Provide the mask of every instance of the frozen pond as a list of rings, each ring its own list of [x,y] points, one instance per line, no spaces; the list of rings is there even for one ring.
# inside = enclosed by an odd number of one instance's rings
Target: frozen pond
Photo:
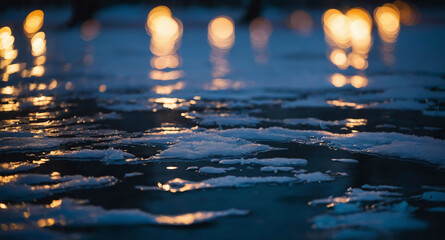
[[[205,9],[195,8],[172,10],[172,15],[145,25],[150,8],[121,6],[100,11],[96,19],[79,28],[61,29],[60,25],[67,20],[68,10],[45,10],[43,26],[38,33],[24,29],[22,24],[29,12],[8,10],[0,17],[2,40],[2,70],[0,117],[0,239],[178,239],[410,239],[439,239],[444,237],[445,207],[445,44],[445,20],[443,12],[430,10],[416,26],[400,26],[392,41],[375,22],[367,33],[371,40],[364,51],[353,43],[343,49],[333,35],[329,37],[329,22],[322,22],[323,11],[305,12],[311,19],[311,24],[291,30],[284,20],[282,10],[268,10],[264,18],[249,26],[231,20],[240,18],[241,12],[231,9]],[[13,36],[13,45],[5,47]]]

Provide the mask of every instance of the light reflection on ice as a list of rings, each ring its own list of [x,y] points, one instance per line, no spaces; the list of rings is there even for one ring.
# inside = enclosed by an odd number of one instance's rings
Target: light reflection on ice
[[[54,200],[49,204],[12,204],[5,208],[1,209],[3,218],[0,221],[1,230],[0,237],[6,237],[12,235],[17,236],[29,234],[33,234],[33,239],[39,239],[58,238],[58,234],[47,227],[55,226],[62,228],[85,227],[112,226],[132,226],[155,225],[185,226],[199,223],[212,221],[220,217],[233,216],[242,216],[248,214],[248,210],[242,210],[233,208],[219,211],[200,211],[189,213],[174,215],[169,215],[153,214],[137,209],[115,209],[107,210],[99,206],[89,205],[84,201],[65,198]],[[42,232],[48,234],[42,236]]]
[[[59,193],[82,189],[97,188],[108,187],[116,184],[117,180],[116,178],[110,176],[98,177],[87,177],[79,175],[67,176],[54,175],[36,174],[15,174],[17,175],[0,176],[0,191],[2,194],[0,197],[0,201],[26,201],[34,199],[37,199],[53,195]]]
[[[292,177],[271,176],[265,177],[240,177],[228,175],[230,176],[223,176],[225,177],[212,178],[199,182],[195,182],[178,178],[170,180],[163,184],[158,182],[158,187],[151,187],[139,186],[138,188],[142,190],[159,190],[166,191],[174,193],[180,192],[184,192],[194,190],[211,188],[232,187],[247,187],[251,186],[255,184],[264,183],[288,183],[297,181],[297,179]]]

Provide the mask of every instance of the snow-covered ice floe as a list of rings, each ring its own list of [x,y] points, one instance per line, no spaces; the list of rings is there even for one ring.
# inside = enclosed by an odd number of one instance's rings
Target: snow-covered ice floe
[[[344,158],[336,159],[335,158],[330,160],[335,162],[350,163],[358,163],[358,160],[352,159],[346,159]]]
[[[320,144],[336,148],[355,152],[376,154],[395,157],[415,159],[441,165],[445,164],[445,140],[437,139],[425,136],[417,136],[398,133],[378,132],[361,132],[345,134],[338,134],[325,131],[295,130],[277,127],[258,129],[247,128],[243,129],[231,129],[219,131],[212,130],[222,136],[228,136],[257,141],[275,141],[286,142],[293,141],[305,144]]]
[[[310,173],[306,173],[296,174],[295,177],[300,180],[302,181],[309,182],[316,182],[329,181],[333,181],[334,179],[333,177],[327,174],[319,172],[314,172]]]
[[[133,177],[144,175],[144,173],[138,172],[132,172],[130,173],[126,173],[124,174],[124,178],[128,178]]]
[[[186,159],[190,160],[195,159],[201,159],[220,156],[224,157],[231,156],[240,156],[272,150],[275,149],[267,145],[255,143],[242,139],[226,136],[220,136],[214,133],[190,132],[186,132],[182,133],[175,133],[171,134],[159,133],[154,133],[146,135],[140,138],[133,138],[120,140],[118,144],[145,144],[150,143],[155,144],[168,145],[167,149],[163,150],[158,154],[151,158],[151,160],[162,159]]]
[[[80,139],[74,138],[49,138],[43,137],[29,133],[18,133],[0,132],[0,153],[23,152],[35,152],[54,149],[66,143],[74,141],[78,141]]]
[[[0,192],[2,193],[0,196],[0,201],[26,201],[34,199],[37,199],[60,193],[81,189],[99,188],[112,186],[117,183],[117,179],[111,176],[95,177],[88,177],[76,175],[61,176],[55,172],[51,175],[39,174],[20,174],[5,176],[0,176]]]
[[[262,183],[284,183],[295,182],[299,179],[292,177],[277,176],[257,177],[241,177],[228,175],[223,177],[213,178],[208,179],[198,182],[191,181],[178,178],[173,179],[163,184],[159,182],[157,187],[147,186],[136,186],[137,189],[144,190],[159,190],[173,192],[173,193],[180,192],[184,192],[194,190],[212,188],[237,187],[247,187]]]
[[[349,228],[355,228],[357,227],[381,231],[406,230],[423,229],[427,227],[426,223],[420,220],[413,218],[411,214],[403,212],[383,211],[372,211],[368,212],[362,212],[343,215],[322,215],[318,216],[313,219],[314,224],[317,228],[324,229]]]
[[[323,229],[334,230],[334,234],[335,238],[343,239],[368,238],[373,239],[380,233],[391,231],[414,230],[419,230],[427,227],[427,223],[423,221],[416,219],[411,213],[418,209],[412,206],[406,201],[401,199],[402,194],[397,192],[381,191],[368,191],[358,188],[349,188],[345,196],[339,197],[330,197],[311,201],[308,205],[328,204],[325,206],[332,209],[330,212],[316,216],[312,220],[316,228]],[[379,186],[366,185],[371,189],[380,189],[399,190],[400,188],[392,186],[383,185]],[[366,232],[353,232],[358,229]]]
[[[42,161],[24,162],[10,162],[0,163],[0,174],[7,174],[25,171],[38,167],[41,164],[45,162],[43,159]]]
[[[267,172],[272,172],[276,173],[281,172],[288,172],[294,170],[294,168],[293,167],[279,166],[263,166],[265,167],[261,167],[260,171]]]
[[[437,202],[445,202],[445,192],[431,191],[427,191],[429,192],[424,192],[421,197],[421,199],[428,201]]]
[[[417,136],[391,132],[360,132],[344,134],[333,133],[326,131],[304,130],[296,130],[278,127],[273,127],[269,128],[240,128],[221,130],[210,129],[203,131],[187,131],[176,133],[149,133],[139,138],[128,138],[117,141],[115,144],[155,144],[168,145],[167,148],[152,158],[155,159],[175,158],[182,159],[199,159],[212,157],[239,156],[273,150],[275,149],[267,145],[253,142],[275,141],[273,142],[297,142],[303,144],[315,144],[355,152],[395,157],[421,160],[440,165],[445,164],[445,140],[438,139],[426,136]]]
[[[47,227],[69,228],[80,227],[119,226],[163,225],[179,226],[183,226],[212,221],[217,218],[229,216],[240,216],[248,214],[248,210],[232,209],[213,211],[200,211],[175,215],[152,214],[138,209],[116,209],[108,210],[99,206],[89,205],[84,201],[65,198],[54,200],[49,204],[15,204],[5,205],[5,209],[1,209],[2,218],[0,220],[1,226],[9,226],[17,222],[21,222],[21,228],[15,229],[1,228],[0,237],[5,238],[9,236],[23,236],[24,239],[48,239],[48,237],[53,237],[57,238],[57,233],[50,231]],[[47,235],[39,234],[40,231],[46,231]]]
[[[220,168],[208,166],[204,166],[199,168],[199,173],[216,174],[223,174],[229,172],[227,171],[232,171],[236,169],[237,168],[232,167],[228,168]]]
[[[51,151],[47,156],[53,159],[75,160],[78,161],[100,161],[106,164],[124,164],[131,161],[129,160],[135,157],[134,155],[123,151],[118,149],[109,148],[109,149],[100,150],[94,149],[93,150],[89,149],[84,149],[77,151],[60,151],[62,150]]]
[[[324,204],[330,204],[333,206],[337,204],[342,203],[362,201],[392,201],[398,198],[393,198],[403,195],[397,192],[381,191],[367,191],[360,188],[349,188],[345,196],[341,196],[337,197],[330,196],[326,198],[314,200],[308,203],[311,205]]]
[[[262,159],[254,158],[251,158],[247,159],[234,159],[214,160],[211,161],[217,161],[220,163],[218,164],[227,165],[238,164],[242,165],[246,165],[255,164],[265,166],[273,166],[277,167],[282,166],[306,166],[307,164],[307,160],[299,158],[268,158]]]

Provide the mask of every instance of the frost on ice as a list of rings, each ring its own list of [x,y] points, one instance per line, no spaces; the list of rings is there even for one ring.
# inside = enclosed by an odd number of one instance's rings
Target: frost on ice
[[[358,163],[358,160],[352,159],[344,159],[346,158],[336,159],[335,158],[330,160],[335,162],[350,163]]]
[[[48,156],[54,159],[65,159],[69,160],[88,161],[100,161],[106,164],[123,164],[127,162],[127,160],[135,157],[134,155],[123,151],[118,149],[109,148],[104,150],[88,149],[84,149],[77,151],[61,151],[59,150],[50,152]]]
[[[311,172],[313,173],[308,173],[296,174],[295,177],[300,180],[302,181],[309,182],[314,182],[329,181],[333,181],[334,179],[333,177],[327,174],[319,172]]]
[[[199,168],[199,173],[216,174],[223,174],[229,172],[227,171],[232,171],[236,169],[237,168],[232,167],[228,168],[220,168],[208,166],[204,166]]]
[[[297,179],[292,177],[280,177],[276,176],[260,177],[240,177],[228,175],[230,176],[223,176],[225,177],[212,178],[198,182],[191,181],[178,178],[168,181],[164,184],[158,182],[158,187],[150,187],[146,188],[142,186],[138,189],[147,190],[160,190],[167,191],[175,193],[201,189],[213,188],[236,187],[247,187],[262,183],[285,183],[297,181]]]
[[[248,214],[248,210],[232,209],[217,211],[200,211],[175,215],[152,214],[138,209],[117,209],[107,210],[99,206],[90,205],[86,205],[84,201],[65,198],[63,199],[54,200],[49,204],[44,205],[36,204],[11,204],[2,209],[2,216],[0,223],[2,226],[12,224],[19,220],[23,224],[21,229],[13,229],[0,232],[0,237],[5,237],[20,234],[27,236],[27,234],[33,234],[35,239],[40,237],[34,235],[46,227],[72,228],[73,227],[118,226],[160,225],[183,226],[212,221],[217,218],[229,216],[240,216]],[[47,237],[46,235],[40,239],[47,239],[52,235],[50,231]]]
[[[268,158],[262,159],[254,158],[250,158],[248,159],[233,159],[221,160],[220,159],[219,164],[227,165],[236,164],[246,165],[255,164],[265,166],[276,166],[274,167],[283,166],[303,166],[307,165],[307,160],[299,158]]]
[[[39,174],[20,174],[5,176],[0,176],[0,192],[2,193],[0,196],[0,201],[26,201],[46,197],[54,194],[76,190],[80,189],[99,188],[111,186],[117,183],[117,179],[111,176],[97,177],[87,177],[79,175],[65,176],[61,176],[55,172],[51,175]]]

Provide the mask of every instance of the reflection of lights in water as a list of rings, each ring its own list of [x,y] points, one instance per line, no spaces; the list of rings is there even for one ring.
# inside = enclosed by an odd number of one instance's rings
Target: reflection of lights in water
[[[58,84],[56,79],[53,79],[50,84],[49,83],[48,89],[51,90],[55,89],[57,87],[57,83]]]
[[[178,82],[178,83],[170,85],[169,85],[164,86],[158,85],[153,88],[153,91],[157,94],[161,94],[166,95],[170,94],[174,91],[176,90],[180,90],[184,88],[185,87],[185,83],[183,82]]]
[[[400,28],[400,13],[398,9],[395,5],[391,4],[384,4],[383,6],[379,7],[374,10],[374,16],[378,30],[379,35],[382,41],[380,48],[381,57],[383,62],[388,66],[393,65],[395,61],[394,52],[394,44],[397,40],[399,34]]]
[[[1,94],[8,95],[12,95],[15,91],[15,87],[13,86],[6,86],[8,87],[1,88]]]
[[[322,18],[324,31],[327,42],[333,50],[329,57],[332,63],[343,70],[351,66],[360,70],[365,70],[368,66],[367,58],[372,44],[372,38],[371,34],[372,30],[372,18],[366,10],[359,8],[352,8],[344,14],[338,10],[334,9],[329,9],[324,13]]]
[[[354,75],[354,76],[348,78],[342,74],[338,73],[336,73],[331,75],[330,80],[333,86],[337,87],[337,88],[345,86],[346,84],[350,84],[355,88],[362,88],[367,86],[368,84],[368,80],[366,77],[358,75]]]
[[[303,10],[297,10],[292,13],[287,20],[287,26],[292,29],[302,34],[306,34],[309,33],[312,28],[313,24],[313,21],[311,15],[307,12]]]
[[[49,219],[41,219],[37,221],[37,225],[42,228],[45,227],[51,226],[55,224],[56,223],[55,219],[51,218],[47,218]]]
[[[372,21],[371,17],[367,11],[363,9],[359,8],[354,8],[347,11],[346,15],[349,20],[349,27],[350,39],[352,47],[353,52],[367,56],[372,44],[371,32],[372,30]]]
[[[25,33],[28,37],[30,37],[35,33],[40,30],[40,29],[43,25],[44,18],[44,14],[43,11],[39,10],[35,10],[28,14],[23,24],[23,26]]]
[[[332,63],[336,65],[338,68],[342,69],[346,69],[349,65],[348,59],[346,54],[343,50],[339,49],[335,49],[331,52],[330,57],[330,59]]]
[[[256,53],[255,56],[255,61],[258,63],[263,63],[267,62],[268,58],[265,52],[268,42],[269,38],[272,33],[273,29],[272,24],[267,19],[263,18],[256,18],[250,23],[249,27],[250,35],[250,39],[252,46]]]
[[[42,106],[50,104],[53,99],[53,97],[51,96],[42,96],[38,97],[32,97],[26,100],[32,102],[34,106]]]
[[[384,5],[375,9],[374,13],[374,17],[378,28],[378,32],[381,39],[386,42],[396,42],[400,29],[400,14],[398,9],[395,5],[391,4],[384,4]]]
[[[243,82],[239,81],[234,81],[227,79],[226,79],[217,78],[212,80],[211,84],[206,84],[204,85],[204,89],[209,90],[217,90],[236,89],[234,90],[239,89],[245,86],[245,85]]]
[[[402,1],[398,0],[394,2],[394,5],[399,9],[400,17],[400,22],[405,25],[410,26],[415,25],[420,19],[420,13],[416,6],[410,3],[409,3]]]
[[[50,203],[52,204],[47,205],[48,208],[55,208],[61,206],[62,202],[62,199],[58,199],[60,200],[54,200]]]
[[[365,126],[367,124],[367,120],[365,119],[353,119],[349,118],[345,120],[347,121],[345,125],[345,126],[349,128],[353,128],[357,126]]]
[[[151,10],[147,18],[146,25],[147,33],[151,36],[150,47],[150,52],[154,55],[151,60],[150,63],[153,70],[150,70],[149,77],[154,80],[175,80],[184,77],[184,72],[179,70],[165,71],[163,70],[167,68],[174,69],[181,66],[181,62],[180,58],[176,53],[180,45],[183,29],[182,22],[178,19],[173,17],[169,8],[164,6],[160,6]]]
[[[229,49],[233,46],[235,39],[235,31],[234,33],[235,28],[234,23],[232,19],[226,16],[220,16],[211,20],[208,26],[208,39],[211,46],[222,50]]]
[[[107,86],[105,84],[101,84],[99,87],[99,92],[105,92],[107,90]]]
[[[368,81],[365,77],[357,75],[350,77],[350,83],[353,87],[358,88],[362,88],[367,86],[368,85]]]
[[[16,63],[17,64],[10,64],[14,61],[18,54],[18,51],[14,47],[14,43],[15,39],[12,35],[11,29],[8,27],[2,27],[0,30],[0,69],[4,69],[2,76],[2,81],[9,81],[9,75],[17,72],[24,67],[24,63],[20,64]]]
[[[232,19],[226,16],[220,16],[211,20],[208,26],[208,42],[212,49],[210,56],[210,61],[212,64],[211,74],[213,78],[214,78],[210,84],[205,84],[204,87],[205,89],[216,90],[229,89],[233,85],[232,81],[227,79],[222,79],[229,74],[231,70],[230,65],[226,57],[226,56],[233,45],[235,40],[235,27],[234,23]]]
[[[272,24],[267,19],[263,18],[256,18],[251,22],[249,26],[250,36],[250,40],[253,48],[257,50],[262,50],[267,47],[268,40],[273,30]]]
[[[347,85],[348,81],[346,77],[342,74],[338,73],[336,73],[332,75],[330,79],[331,83],[336,87],[343,87],[346,83]]]
[[[39,56],[46,52],[46,46],[45,33],[41,32],[39,32],[35,34],[31,39],[32,55],[35,56]]]
[[[173,70],[168,72],[157,70],[153,70],[151,71],[150,72],[150,78],[154,80],[173,80],[181,78],[184,75],[182,70]]]
[[[163,104],[164,109],[165,108],[174,109],[180,106],[180,102],[181,103],[185,101],[184,99],[172,98],[168,98],[162,97],[164,98],[153,98],[148,100],[151,102],[159,103]]]
[[[172,54],[174,55],[160,56],[155,56],[151,59],[150,63],[153,68],[163,70],[161,69],[170,68],[176,68],[180,66],[180,59],[178,55],[176,54]]]
[[[166,169],[169,170],[175,170],[179,168],[176,166],[167,166]]]
[[[69,82],[66,82],[65,86],[65,90],[72,90],[74,87],[72,82],[68,81]]]
[[[97,37],[98,33],[99,35],[100,27],[100,22],[96,20],[92,19],[93,20],[89,20],[83,23],[81,27],[81,38],[85,41],[90,41]]]
[[[45,55],[46,53],[46,37],[44,32],[38,32],[43,25],[44,21],[44,13],[40,10],[35,10],[28,15],[23,24],[23,28],[26,35],[29,38],[31,47],[31,53],[34,58],[34,66],[30,69],[24,69],[21,73],[21,78],[30,77],[40,77],[44,75],[45,71],[44,65],[47,59]]]
[[[346,48],[350,47],[349,34],[349,20],[346,15],[345,15],[338,10],[334,9],[328,9],[323,15],[323,25],[325,34],[329,44],[332,46],[337,46],[341,48]]]
[[[366,59],[361,55],[357,53],[353,52],[348,55],[348,61],[350,65],[356,69],[363,70],[367,68],[368,67],[368,63]]]

